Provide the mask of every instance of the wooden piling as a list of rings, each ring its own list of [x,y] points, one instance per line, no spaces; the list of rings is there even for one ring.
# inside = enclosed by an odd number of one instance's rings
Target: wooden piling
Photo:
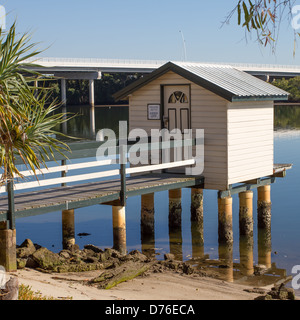
[[[232,199],[231,197],[227,197],[225,198],[218,198],[218,233],[219,243],[232,243],[233,241],[232,220]]]
[[[203,189],[197,188],[192,188],[191,191],[191,221],[203,222]]]
[[[75,220],[74,209],[70,210],[63,210],[62,213],[62,239],[63,249],[71,249],[75,243]]]
[[[8,272],[13,272],[17,270],[16,253],[16,229],[8,229],[7,226],[7,222],[0,222],[0,265],[4,267],[7,273]]]
[[[253,235],[253,192],[251,191],[247,191],[239,193],[239,223],[240,235],[249,235],[249,236]]]
[[[181,228],[181,216],[182,212],[181,199],[181,189],[175,189],[173,190],[169,190],[169,227],[172,228]]]
[[[117,250],[122,254],[126,255],[126,226],[125,207],[123,206],[112,206],[113,224],[113,248]]]
[[[262,186],[257,188],[258,193],[257,208],[258,228],[269,229],[271,230],[271,193],[270,195],[271,189],[271,185],[266,185],[268,186]]]

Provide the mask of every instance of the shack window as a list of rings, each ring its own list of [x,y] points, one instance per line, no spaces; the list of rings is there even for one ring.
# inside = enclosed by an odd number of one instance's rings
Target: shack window
[[[178,101],[181,103],[188,103],[188,99],[186,95],[186,94],[182,93],[184,92],[179,91],[175,91],[175,92],[171,94],[169,98],[168,103],[176,103]]]

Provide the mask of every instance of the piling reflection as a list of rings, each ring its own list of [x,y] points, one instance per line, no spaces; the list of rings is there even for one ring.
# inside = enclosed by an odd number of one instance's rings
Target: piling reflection
[[[271,236],[271,232],[270,228],[258,228],[258,263],[267,267],[265,268],[271,268],[272,263],[271,262],[271,253],[272,249]]]
[[[233,273],[233,244],[231,243],[220,243],[219,246],[218,250],[219,254],[219,261],[222,263],[219,265],[219,269],[220,277],[224,280],[228,282],[233,282],[234,278]]]
[[[242,275],[249,276],[253,275],[254,271],[253,247],[253,236],[250,236],[240,235],[239,241],[239,245],[240,261],[239,269]]]
[[[141,249],[142,253],[148,257],[151,257],[155,255],[155,237],[154,233],[152,234],[146,234],[142,232],[141,233]]]
[[[176,260],[183,261],[183,254],[182,245],[183,241],[182,236],[182,232],[181,227],[169,227],[169,243],[170,253],[174,255]]]
[[[280,280],[287,278],[286,270],[278,268],[275,263],[271,261],[271,252],[272,248],[271,241],[271,232],[270,228],[257,228],[257,244],[258,260],[255,259],[254,244],[254,237],[252,233],[247,235],[240,235],[238,239],[239,256],[234,258],[233,242],[218,242],[217,258],[215,258],[210,254],[205,253],[205,249],[204,228],[203,219],[199,221],[191,221],[191,243],[189,248],[183,247],[182,227],[169,226],[169,252],[174,255],[176,260],[184,261],[204,273],[215,278],[229,282],[235,282],[240,284],[260,287],[261,286],[271,285]],[[155,236],[154,232],[149,234],[141,232],[142,252],[149,257],[155,255]],[[186,250],[191,251],[191,255],[186,255]]]
[[[192,249],[192,257],[195,258],[204,258],[204,244],[203,223],[203,219],[199,220],[201,221],[192,221],[191,224],[191,229]]]

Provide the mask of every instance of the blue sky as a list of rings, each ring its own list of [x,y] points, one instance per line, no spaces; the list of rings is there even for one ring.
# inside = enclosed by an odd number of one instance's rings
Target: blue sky
[[[49,57],[102,58],[119,59],[183,60],[184,54],[181,30],[186,44],[187,60],[192,61],[215,62],[270,63],[287,64],[300,64],[300,44],[295,58],[293,58],[293,33],[290,24],[286,23],[282,25],[277,50],[275,55],[270,52],[270,48],[260,48],[254,38],[246,41],[244,31],[237,26],[237,16],[234,17],[229,25],[221,26],[227,14],[236,4],[238,0],[215,0],[211,1],[193,0],[153,0],[149,1],[141,0],[54,0],[48,1],[42,0],[1,0],[0,4],[5,6],[7,14],[7,28],[16,18],[19,32],[33,32],[32,38],[34,42],[39,42],[39,48],[47,50],[41,55]]]

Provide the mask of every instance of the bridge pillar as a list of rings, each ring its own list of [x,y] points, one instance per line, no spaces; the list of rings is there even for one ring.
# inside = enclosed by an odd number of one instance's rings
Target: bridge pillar
[[[61,97],[62,105],[65,106],[66,106],[67,102],[66,87],[66,79],[61,79]]]
[[[62,231],[63,245],[63,249],[70,249],[75,243],[75,226],[74,209],[70,210],[63,210],[62,213]]]
[[[17,270],[16,249],[16,229],[8,229],[7,226],[7,222],[0,222],[0,266],[4,267],[6,272],[12,272]]]
[[[94,96],[95,98],[94,91],[94,80],[92,79],[90,80],[89,81],[89,103],[91,107],[92,105],[92,108],[95,104],[95,100]]]
[[[122,254],[126,255],[126,223],[125,210],[125,206],[112,206],[113,224],[113,248],[118,251]]]
[[[95,129],[96,131],[95,124],[95,102],[94,85],[94,80],[92,79],[93,80],[89,80],[89,95],[90,113],[90,130],[91,136],[94,136],[95,134]]]
[[[66,120],[67,116],[66,114],[67,112],[67,107],[66,109],[67,103],[66,85],[66,79],[61,79],[61,92],[62,110],[63,115],[64,113],[63,119]],[[68,133],[67,132],[67,125],[66,121],[64,121],[62,125],[62,129],[64,134]]]

